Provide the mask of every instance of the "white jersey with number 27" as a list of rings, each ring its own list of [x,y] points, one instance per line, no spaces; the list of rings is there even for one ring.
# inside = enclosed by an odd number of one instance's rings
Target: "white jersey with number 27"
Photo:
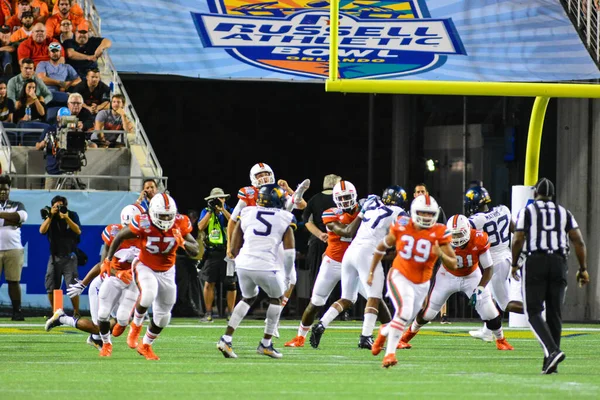
[[[283,270],[283,266],[282,261],[279,256],[279,249],[283,239],[283,235],[293,222],[293,214],[283,209],[269,208],[257,206],[255,207],[245,207],[241,212],[240,218],[241,228],[243,232],[244,243],[235,261],[237,269],[241,269],[275,271]]]
[[[512,256],[510,248],[510,229],[511,213],[508,207],[504,205],[499,205],[486,212],[482,212],[472,215],[469,220],[474,228],[478,230],[482,230],[488,234],[490,246],[490,253],[495,264],[506,259],[512,260]]]
[[[397,219],[399,215],[406,215],[406,212],[401,207],[390,205],[383,205],[365,212],[361,225],[357,232],[357,233],[350,246],[352,248],[360,246],[374,249],[377,245],[386,235],[392,223]]]

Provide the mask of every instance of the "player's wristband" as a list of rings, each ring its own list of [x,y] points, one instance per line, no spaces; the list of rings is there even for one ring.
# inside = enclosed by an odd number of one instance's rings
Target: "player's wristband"
[[[380,251],[376,249],[375,251],[374,249],[374,253],[376,254],[385,255],[385,251]]]

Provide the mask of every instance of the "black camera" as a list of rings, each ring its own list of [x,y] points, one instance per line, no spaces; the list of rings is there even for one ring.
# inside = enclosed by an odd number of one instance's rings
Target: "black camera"
[[[59,206],[59,212],[65,214],[69,211],[68,210],[67,206],[63,205]]]
[[[48,218],[50,216],[51,212],[51,207],[47,206],[44,206],[40,211],[41,216],[42,220],[44,220]]]
[[[221,201],[217,198],[214,198],[209,200],[208,199],[207,203],[210,209],[214,211],[217,211],[217,207],[222,207],[222,205]]]

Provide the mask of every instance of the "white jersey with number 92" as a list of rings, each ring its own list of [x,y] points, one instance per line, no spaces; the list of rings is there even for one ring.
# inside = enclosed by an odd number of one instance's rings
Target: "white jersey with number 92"
[[[494,263],[507,259],[512,260],[512,256],[510,248],[510,231],[511,211],[504,205],[499,205],[486,212],[482,212],[472,215],[469,220],[474,228],[478,230],[482,230],[488,234],[488,238],[490,245],[490,253]]]

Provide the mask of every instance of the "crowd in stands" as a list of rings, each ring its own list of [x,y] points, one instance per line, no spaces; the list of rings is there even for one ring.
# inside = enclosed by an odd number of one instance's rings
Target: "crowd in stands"
[[[78,93],[82,101],[81,108],[76,106],[83,129],[89,132],[89,139],[99,147],[125,147],[125,136],[118,133],[93,132],[95,130],[123,131],[130,132],[134,126],[125,113],[125,97],[119,94],[111,95],[111,88],[102,81],[97,61],[102,57],[105,50],[111,48],[110,39],[94,36],[90,29],[91,25],[84,17],[84,12],[75,0],[0,0],[0,122],[7,128],[32,128],[31,122],[37,123],[35,127],[40,128],[39,123],[54,124],[59,109],[63,107],[73,108],[73,104],[69,105],[72,93]],[[17,141],[11,145],[25,144]]]

